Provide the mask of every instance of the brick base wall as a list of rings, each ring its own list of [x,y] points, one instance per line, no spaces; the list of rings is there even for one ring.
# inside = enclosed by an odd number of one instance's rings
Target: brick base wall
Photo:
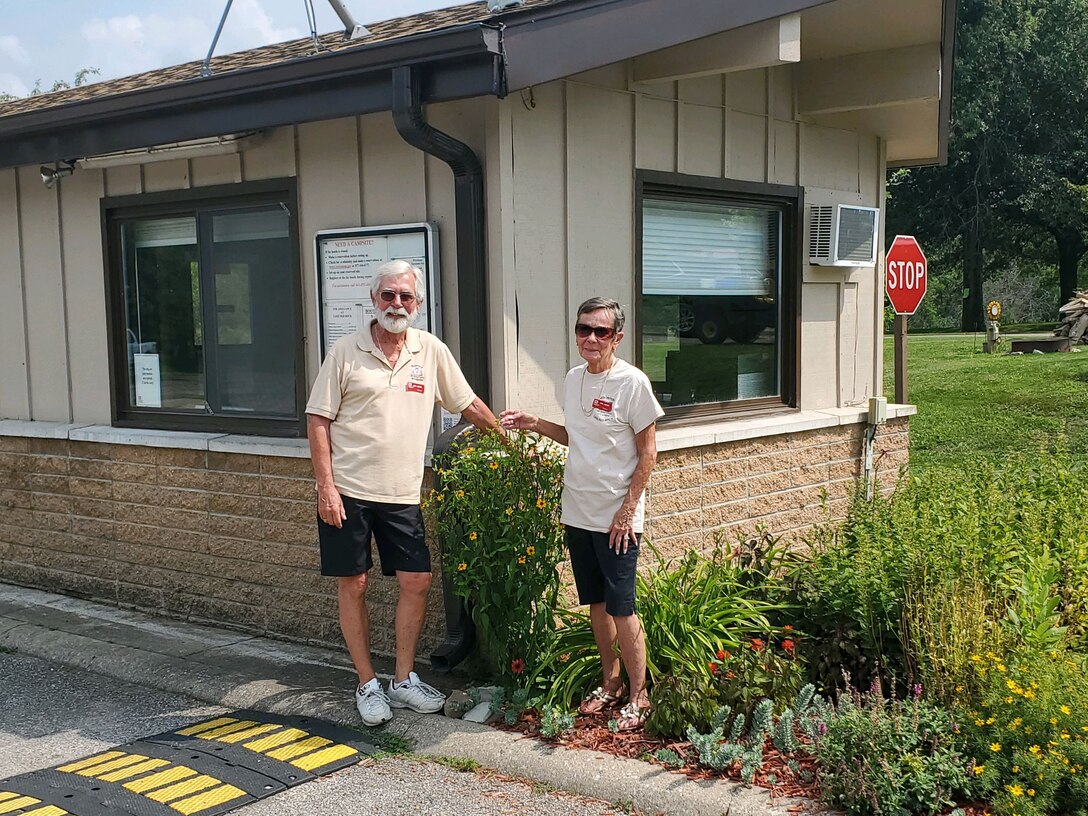
[[[647,534],[662,553],[671,556],[691,548],[706,549],[719,540],[728,543],[753,534],[761,527],[773,534],[795,539],[815,524],[844,516],[851,489],[863,472],[864,424],[855,424],[660,453],[647,496]],[[873,455],[873,468],[882,490],[894,490],[901,468],[908,464],[909,418],[897,418],[878,428]]]
[[[274,637],[326,644],[340,644],[334,580],[319,575],[314,484],[309,459],[262,456],[19,437],[0,437],[0,580],[102,601],[166,616],[227,625]],[[395,581],[374,571],[368,592],[373,650],[392,654]],[[445,636],[440,592],[434,591],[420,653],[428,654]]]
[[[0,580],[185,619],[226,625],[277,638],[340,645],[334,581],[318,574],[313,480],[308,459],[263,456],[20,437],[0,437]],[[751,533],[761,525],[774,534],[797,535],[822,520],[842,516],[851,487],[861,474],[864,425],[852,425],[661,453],[652,479],[647,503],[647,534],[667,556]],[[873,465],[883,488],[892,489],[907,458],[909,426],[906,418],[892,421],[878,431]],[[373,650],[392,654],[395,581],[374,570],[368,595]],[[436,573],[419,654],[425,657],[442,641],[445,632],[438,556],[432,552]]]

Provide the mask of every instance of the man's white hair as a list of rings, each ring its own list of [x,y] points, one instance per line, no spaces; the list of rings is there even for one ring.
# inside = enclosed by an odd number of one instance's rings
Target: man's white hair
[[[425,299],[426,291],[422,271],[405,260],[393,260],[382,265],[375,271],[370,290],[373,299],[377,300],[384,283],[390,279],[402,277],[406,275],[412,275],[415,282],[414,287],[417,305],[421,306]]]

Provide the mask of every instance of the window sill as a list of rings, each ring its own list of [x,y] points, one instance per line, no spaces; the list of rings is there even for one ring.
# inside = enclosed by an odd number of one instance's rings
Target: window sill
[[[309,458],[308,440],[268,437],[262,437],[228,434],[126,429],[100,425],[11,420],[0,420],[0,436],[60,439],[111,444],[197,450],[266,456]]]
[[[658,451],[668,451],[792,433],[824,428],[867,422],[868,410],[863,408],[844,408],[815,411],[802,411],[750,418],[710,422],[673,428],[665,427],[659,428],[656,435]],[[913,405],[888,404],[888,420],[915,415],[918,408]]]

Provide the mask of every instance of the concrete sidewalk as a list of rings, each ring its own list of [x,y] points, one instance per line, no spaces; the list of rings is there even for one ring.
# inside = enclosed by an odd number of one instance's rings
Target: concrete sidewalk
[[[352,693],[356,678],[345,655],[329,650],[289,644],[225,630],[167,620],[43,592],[0,584],[0,647],[225,707],[310,716],[345,725],[359,725]],[[399,711],[383,731],[407,739],[418,754],[466,758],[505,774],[526,777],[565,790],[614,802],[630,802],[640,813],[699,816],[784,816],[797,800],[772,801],[766,791],[727,782],[698,783],[650,764],[590,751],[568,749],[444,716]],[[442,677],[426,671],[428,681],[442,681]]]

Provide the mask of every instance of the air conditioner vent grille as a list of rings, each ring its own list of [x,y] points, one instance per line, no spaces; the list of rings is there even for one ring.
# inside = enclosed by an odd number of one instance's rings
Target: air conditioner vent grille
[[[813,206],[811,210],[810,233],[810,254],[812,258],[830,259],[832,246],[832,236],[834,213],[834,206]]]

